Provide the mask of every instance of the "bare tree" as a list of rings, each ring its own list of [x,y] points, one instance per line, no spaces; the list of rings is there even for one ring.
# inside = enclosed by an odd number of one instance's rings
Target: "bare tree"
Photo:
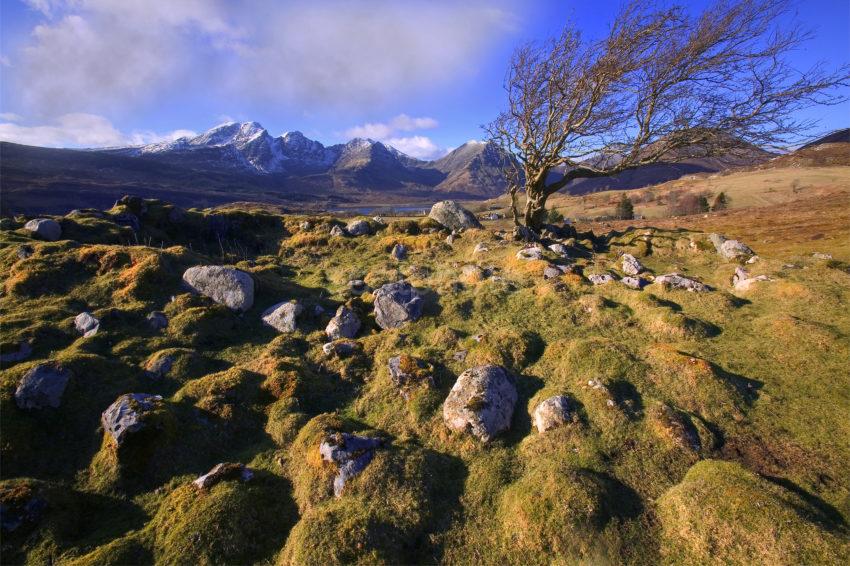
[[[485,127],[491,139],[517,158],[507,169],[507,178],[515,222],[537,230],[542,225],[546,199],[574,179],[609,176],[650,163],[718,155],[753,144],[765,147],[784,145],[802,137],[816,123],[798,118],[800,109],[819,104],[836,104],[847,99],[837,88],[850,86],[850,65],[829,71],[821,63],[802,73],[790,67],[786,56],[811,36],[796,25],[784,30],[778,23],[791,15],[787,0],[744,0],[733,2],[720,0],[696,17],[680,6],[658,9],[637,0],[621,9],[604,39],[585,40],[575,25],[568,25],[560,36],[544,43],[524,45],[515,51],[504,83],[509,107]],[[524,189],[526,201],[522,216],[518,209],[517,194]]]

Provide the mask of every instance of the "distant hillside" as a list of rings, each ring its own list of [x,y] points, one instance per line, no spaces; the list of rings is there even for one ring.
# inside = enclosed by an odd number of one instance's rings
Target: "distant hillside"
[[[807,144],[803,145],[800,149],[806,149],[825,144],[840,143],[850,143],[850,128],[837,130],[827,135],[817,139]]]

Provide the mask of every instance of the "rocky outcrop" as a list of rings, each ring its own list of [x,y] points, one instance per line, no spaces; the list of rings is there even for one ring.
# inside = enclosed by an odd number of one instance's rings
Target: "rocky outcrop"
[[[249,274],[236,268],[220,266],[194,266],[185,271],[183,275],[183,280],[187,287],[197,293],[207,296],[216,302],[236,311],[246,311],[252,307],[254,299],[254,281]]]
[[[504,367],[493,365],[480,365],[467,370],[459,376],[443,405],[443,419],[449,429],[460,432],[468,431],[482,442],[488,442],[500,433],[510,428],[514,407],[518,397],[514,379]]]
[[[694,279],[676,273],[672,273],[659,276],[655,278],[654,283],[669,288],[686,290],[692,292],[705,292],[710,291],[710,287]]]
[[[568,397],[562,396],[553,396],[543,401],[534,409],[533,416],[533,421],[536,428],[541,433],[566,424],[572,422],[573,417]]]
[[[631,254],[623,254],[622,259],[622,270],[625,274],[635,276],[639,274],[645,270],[644,266]]]
[[[616,280],[612,275],[606,273],[604,274],[592,274],[588,276],[589,281],[594,285],[602,285],[610,283]]]
[[[714,233],[709,235],[709,239],[714,246],[718,254],[728,260],[745,260],[750,258],[756,254],[749,246],[737,240],[731,240],[720,234]]]
[[[105,432],[109,434],[119,447],[125,441],[127,436],[140,431],[146,427],[145,415],[156,408],[162,400],[162,396],[143,393],[129,393],[121,396],[104,411],[101,416],[101,422]]]
[[[344,305],[338,308],[335,315],[328,324],[325,331],[327,336],[332,340],[337,340],[341,338],[353,338],[359,330],[361,325],[361,321],[353,311]]]
[[[61,403],[61,399],[68,382],[73,376],[72,372],[53,362],[39,364],[28,371],[21,380],[14,394],[17,406],[22,409],[58,408]]]
[[[423,305],[423,299],[415,289],[405,280],[394,283],[385,284],[375,292],[374,311],[377,324],[383,329],[397,328],[409,322],[414,321],[421,317]]]
[[[88,312],[83,312],[76,316],[74,321],[76,330],[81,333],[85,337],[89,337],[98,333],[100,321]]]
[[[324,461],[335,463],[338,467],[338,472],[333,483],[334,494],[337,498],[342,495],[346,482],[362,472],[374,457],[375,450],[384,444],[384,439],[361,436],[345,433],[337,433],[326,438],[320,445],[320,453]]]
[[[428,216],[441,225],[450,230],[460,230],[472,228],[481,228],[482,226],[476,217],[469,211],[453,200],[446,200],[434,204],[431,209]]]
[[[296,301],[286,301],[271,306],[262,313],[261,318],[265,324],[274,328],[279,332],[284,333],[290,333],[296,331],[297,327],[297,317],[303,312],[304,308],[301,304]]]
[[[34,235],[42,239],[49,241],[58,241],[62,233],[61,225],[53,219],[39,218],[28,221],[24,226],[24,229],[29,231]]]

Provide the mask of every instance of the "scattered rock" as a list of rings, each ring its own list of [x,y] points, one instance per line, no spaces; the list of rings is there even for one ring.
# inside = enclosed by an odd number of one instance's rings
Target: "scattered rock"
[[[162,400],[162,396],[143,393],[130,393],[122,395],[102,413],[101,422],[105,431],[110,434],[118,446],[122,444],[128,434],[132,434],[145,428],[144,415],[154,409]]]
[[[47,407],[56,408],[60,406],[62,396],[69,380],[73,376],[72,372],[53,362],[40,363],[28,371],[21,380],[15,392],[15,400],[18,407],[22,409],[41,409]]]
[[[371,228],[368,222],[364,220],[356,220],[348,223],[346,227],[346,231],[349,235],[354,236],[363,236],[371,234]]]
[[[732,280],[733,288],[737,291],[748,291],[752,285],[758,282],[770,281],[769,277],[765,275],[761,275],[751,278],[746,270],[740,267],[736,267]]]
[[[753,264],[759,261],[760,259],[761,258],[757,255],[755,255],[746,261],[747,264]]]
[[[9,352],[9,351],[0,354],[0,363],[9,363],[22,361],[28,358],[32,353],[32,347],[29,341],[23,340],[17,346],[17,350]]]
[[[531,246],[520,249],[517,253],[515,258],[528,261],[533,260],[539,260],[543,259],[543,250],[536,246]]]
[[[141,225],[139,218],[131,212],[124,212],[112,216],[112,220],[119,226],[127,226],[137,233],[140,229]]]
[[[359,330],[361,325],[361,321],[353,311],[344,305],[338,308],[335,315],[328,324],[325,331],[327,336],[332,340],[337,340],[341,338],[353,338]]]
[[[322,347],[323,353],[327,356],[334,354],[340,357],[345,357],[353,354],[357,347],[357,343],[352,341],[344,340],[337,340],[337,341],[325,343]]]
[[[253,477],[254,471],[240,463],[219,463],[212,468],[209,472],[199,477],[191,483],[200,490],[208,490],[221,481],[232,480],[239,480],[245,482],[250,481]]]
[[[48,502],[36,494],[35,490],[22,486],[0,487],[0,529],[5,532],[12,532],[24,525],[33,526],[40,522],[48,506]]]
[[[275,304],[264,311],[260,316],[265,324],[274,328],[282,333],[288,333],[295,332],[297,328],[296,319],[303,311],[304,307],[296,301],[288,301]]]
[[[24,228],[40,238],[49,241],[57,241],[61,237],[62,231],[60,224],[53,219],[39,218],[28,221],[24,226]]]
[[[682,447],[697,452],[701,449],[701,441],[698,433],[685,416],[665,403],[653,409],[650,413],[651,421],[656,424],[663,433],[666,436]]]
[[[555,243],[548,246],[548,249],[553,252],[564,258],[568,257],[568,253],[569,249],[564,245],[560,243]]]
[[[818,252],[816,252],[812,254],[813,258],[821,260],[830,260],[834,257],[830,254]]]
[[[76,316],[74,321],[76,330],[81,333],[85,337],[89,337],[98,333],[100,321],[88,312],[82,312]]]
[[[377,324],[383,329],[397,328],[409,322],[417,320],[422,315],[423,300],[417,291],[405,280],[394,283],[385,284],[375,292],[374,310]]]
[[[472,253],[475,255],[489,251],[489,248],[483,243],[478,243],[474,248]]]
[[[16,252],[17,257],[21,260],[27,259],[27,258],[31,257],[35,250],[29,245],[25,244],[17,247]]]
[[[433,368],[425,361],[406,354],[402,354],[397,356],[391,357],[388,361],[388,367],[391,379],[396,386],[402,389],[403,394],[406,387],[423,383],[433,386],[434,382],[433,374]]]
[[[402,244],[396,244],[392,249],[391,253],[391,257],[396,260],[399,261],[406,259],[408,252],[408,250],[406,246]]]
[[[468,350],[460,350],[453,353],[452,358],[454,361],[461,362],[465,361],[466,358],[468,354]]]
[[[476,265],[472,264],[466,264],[461,268],[461,272],[463,277],[468,280],[475,280],[482,279],[485,275],[484,270],[480,267]]]
[[[571,422],[572,420],[572,415],[568,398],[564,396],[554,396],[545,400],[538,404],[533,413],[533,420],[538,432],[542,433]]]
[[[535,242],[539,240],[538,235],[534,231],[529,228],[525,226],[519,225],[521,226],[515,226],[513,230],[512,237],[514,241]]]
[[[377,224],[382,225],[386,225],[386,222],[384,218],[380,216],[375,216],[371,219]]]
[[[475,437],[484,442],[488,442],[501,432],[507,430],[510,426],[515,404],[518,397],[514,379],[503,367],[494,365],[480,365],[467,370],[459,376],[443,405],[443,419],[449,429],[456,431],[470,431]]]
[[[370,291],[370,287],[362,280],[356,279],[358,280],[350,280],[348,283],[348,288],[349,292],[353,295],[360,295],[369,291]]]
[[[612,275],[606,273],[604,274],[592,274],[588,276],[590,282],[595,285],[601,285],[610,283],[616,280]]]
[[[166,354],[167,355],[152,356],[145,365],[145,375],[152,379],[161,379],[167,376],[167,375],[171,370],[175,361],[174,356]]]
[[[340,497],[347,481],[353,478],[363,471],[373,458],[375,450],[384,444],[384,439],[361,436],[345,433],[337,433],[326,438],[320,445],[320,453],[324,461],[338,464],[339,470],[333,484],[335,497]]]
[[[713,233],[709,235],[709,239],[719,254],[726,259],[731,260],[737,260],[745,257],[748,258],[756,254],[755,252],[745,244],[737,240],[731,240],[720,234]]]
[[[713,233],[708,236],[709,241],[713,244],[717,252],[720,253],[722,245],[727,239],[724,235]]]
[[[334,225],[330,230],[330,236],[338,237],[342,237],[346,235],[345,230],[344,232],[343,228],[338,225]]]
[[[558,266],[553,265],[549,265],[543,270],[543,275],[544,279],[551,279],[559,277],[564,273]]]
[[[209,297],[214,301],[236,311],[246,311],[252,307],[254,300],[254,282],[252,277],[247,273],[236,268],[210,265],[192,267],[186,270],[183,275],[183,281],[193,291]]]
[[[434,204],[429,212],[428,217],[432,219],[449,230],[459,230],[471,228],[481,228],[482,226],[472,213],[453,200],[445,200]]]
[[[302,221],[299,225],[299,229],[302,231],[309,231],[311,230],[313,226],[311,222],[307,221]]]
[[[166,315],[160,311],[153,311],[147,315],[146,319],[150,328],[155,331],[167,328],[168,324],[168,319]]]
[[[632,275],[634,276],[639,274],[645,270],[645,268],[633,255],[629,254],[623,254],[622,259],[622,271],[628,275]]]
[[[642,279],[636,277],[626,276],[621,279],[620,282],[628,287],[640,290],[644,283]]]
[[[672,273],[659,276],[655,278],[654,283],[669,288],[683,289],[693,292],[705,292],[710,291],[710,287],[694,279],[683,276],[677,273]]]

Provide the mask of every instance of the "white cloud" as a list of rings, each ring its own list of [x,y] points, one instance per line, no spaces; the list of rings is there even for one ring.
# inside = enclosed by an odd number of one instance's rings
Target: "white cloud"
[[[48,125],[29,126],[13,123],[22,120],[20,116],[14,115],[14,122],[7,113],[0,116],[5,122],[0,123],[0,140],[45,147],[100,147],[138,145],[177,139],[181,137],[197,135],[189,130],[177,130],[163,135],[148,131],[140,132],[122,133],[107,119],[102,116],[84,113],[73,113],[62,115]]]
[[[383,140],[383,142],[408,155],[419,159],[430,160],[440,157],[447,152],[439,147],[429,138],[424,136],[411,136],[409,137],[396,137]]]
[[[11,122],[18,122],[23,120],[23,117],[17,114],[10,112],[6,112],[4,113],[0,113],[0,120]]]
[[[296,105],[306,112],[340,108],[369,108],[454,81],[459,75],[474,75],[478,59],[512,26],[512,15],[486,0],[473,0],[463,3],[383,0],[308,2],[197,0],[27,0],[45,18],[16,56],[14,72],[7,73],[15,92],[26,93],[22,101],[31,115],[56,116],[72,112],[123,113],[163,100],[169,93],[193,91],[228,97],[237,96],[252,102]],[[407,116],[392,128],[406,132],[429,126]]]

